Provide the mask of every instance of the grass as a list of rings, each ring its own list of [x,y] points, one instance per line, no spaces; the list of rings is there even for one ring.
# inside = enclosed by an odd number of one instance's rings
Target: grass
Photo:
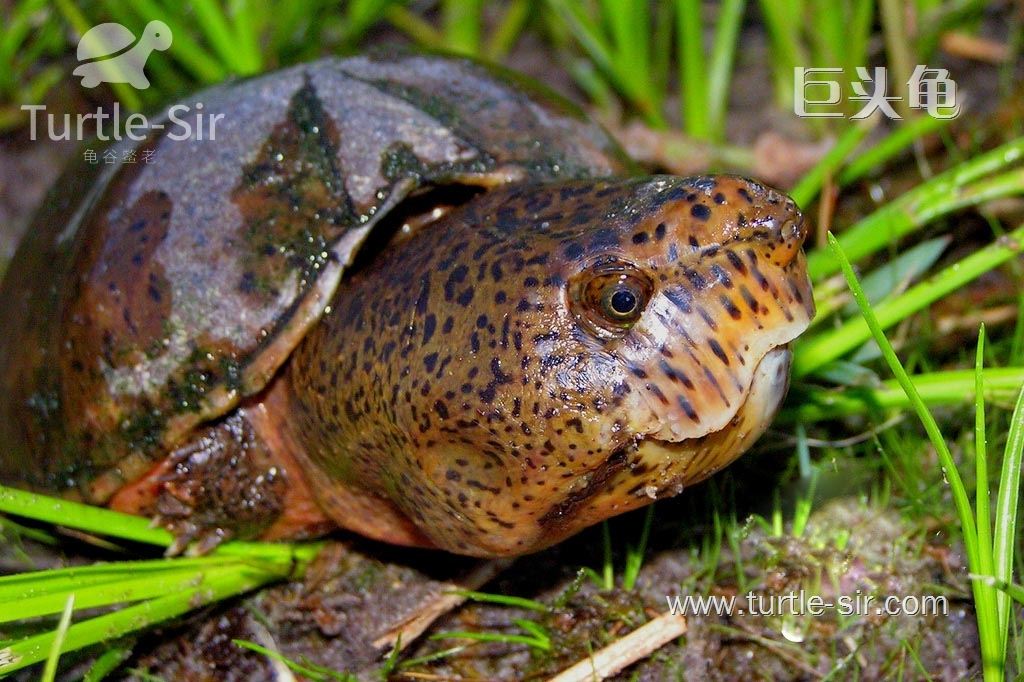
[[[544,652],[550,651],[552,646],[551,636],[542,626],[533,621],[519,618],[512,621],[523,633],[509,633],[474,631],[444,631],[430,635],[431,640],[466,640],[474,642],[482,642],[499,643],[511,645],[524,645],[532,649]]]
[[[1000,240],[964,258],[901,294],[884,300],[876,305],[877,318],[883,329],[891,327],[1011,259],[1022,251],[1019,240],[1024,239],[1024,225],[1007,235],[1006,240]],[[794,361],[793,372],[795,377],[802,377],[814,372],[858,347],[871,338],[870,328],[865,318],[855,317],[833,329],[825,330],[804,339],[798,343]],[[1024,189],[1024,184],[1019,184],[1017,191]],[[1017,183],[1024,182],[1023,174]]]
[[[257,653],[284,664],[290,670],[313,682],[327,682],[331,681],[342,682],[357,682],[357,677],[351,674],[335,671],[325,667],[317,665],[307,660],[300,663],[292,660],[278,652],[253,642],[235,639],[233,643],[240,647]]]
[[[855,67],[868,64],[869,46],[875,9],[875,0],[760,0],[760,7],[771,44],[771,61],[777,106],[782,110],[793,110],[793,75],[796,68],[808,67],[844,69],[841,81],[849,83],[855,80]],[[848,99],[852,91],[847,86],[843,105],[846,113],[854,113],[855,109]]]
[[[0,63],[6,68],[0,68],[0,131],[22,124],[25,119],[25,113],[19,109],[21,104],[40,104],[53,87],[63,78],[62,68],[49,61],[65,50],[65,42],[61,32],[61,26],[54,13],[45,0],[19,0],[4,6],[0,32]]]
[[[113,640],[187,613],[205,605],[244,593],[275,581],[299,577],[319,550],[319,544],[278,544],[227,542],[205,558],[186,557],[100,563],[81,567],[47,570],[0,577],[0,623],[29,623],[38,632],[0,642],[0,676],[53,658],[55,651],[70,652]],[[163,529],[149,528],[145,519],[0,486],[0,512],[45,523],[56,522],[65,527],[123,541],[168,547],[173,538]],[[71,623],[74,609],[104,609],[108,611]],[[46,628],[47,616],[64,613],[55,631]]]
[[[984,328],[980,331],[976,355],[975,440],[976,512],[972,505],[957,464],[935,419],[920,396],[883,330],[883,326],[866,296],[838,240],[829,233],[829,243],[874,339],[881,349],[885,361],[895,376],[924,428],[942,466],[943,478],[948,482],[960,524],[969,567],[978,578],[972,582],[982,656],[982,669],[986,682],[1003,681],[1009,632],[1010,590],[996,592],[995,584],[1012,585],[1022,459],[1024,452],[1024,387],[1021,391],[1011,420],[999,489],[994,527],[991,528],[984,391],[983,354],[985,339]]]

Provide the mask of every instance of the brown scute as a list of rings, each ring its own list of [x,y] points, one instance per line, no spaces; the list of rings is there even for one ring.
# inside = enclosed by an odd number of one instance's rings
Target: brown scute
[[[533,552],[604,518],[705,477],[742,453],[767,424],[786,388],[773,377],[758,389],[756,406],[748,401],[762,358],[777,346],[785,346],[807,326],[814,309],[803,256],[771,257],[801,241],[799,213],[783,195],[741,178],[646,178],[515,186],[481,195],[373,259],[348,280],[322,322],[298,347],[287,375],[295,405],[293,426],[316,477],[333,483],[323,489],[356,491],[403,515],[439,548],[482,557]],[[639,318],[609,319],[603,305],[616,286],[628,286],[644,305]],[[320,502],[343,526],[352,513],[346,503],[333,510],[329,491]],[[663,443],[662,457],[651,459],[649,441]],[[708,216],[694,217],[694,205],[708,206]]]
[[[301,286],[309,286],[329,256],[329,249],[358,218],[344,185],[344,171],[339,160],[340,135],[337,123],[325,110],[313,84],[307,76],[302,85],[292,96],[284,119],[273,127],[262,146],[249,163],[245,164],[230,197],[246,227],[244,242],[236,245],[239,249],[238,258],[244,269],[238,285],[240,293],[261,299],[259,305],[265,305],[280,295],[297,269],[300,274]]]

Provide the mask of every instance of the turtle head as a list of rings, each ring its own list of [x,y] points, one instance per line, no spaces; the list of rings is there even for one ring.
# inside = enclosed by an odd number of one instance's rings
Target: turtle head
[[[808,230],[792,199],[752,180],[729,176],[687,178],[659,177],[612,185],[585,198],[580,213],[586,213],[600,194],[602,211],[577,231],[563,233],[560,250],[566,274],[562,307],[571,323],[574,353],[587,359],[557,378],[564,395],[577,396],[593,418],[584,422],[596,456],[569,496],[548,515],[575,529],[671,494],[723,468],[746,450],[770,424],[788,388],[791,353],[787,345],[807,328],[815,311],[802,245]],[[553,353],[567,355],[564,341]]]
[[[815,311],[802,246],[807,231],[803,218],[791,199],[761,184],[734,176],[711,177],[658,179],[634,190],[642,221],[621,220],[616,246],[589,256],[569,279],[566,304],[581,328],[614,360],[616,381],[612,389],[624,394],[621,400],[609,399],[626,407],[630,433],[676,442],[706,436],[729,426],[758,382],[773,382],[785,389],[774,376],[788,367],[787,345],[807,327]],[[759,366],[770,355],[771,372]]]

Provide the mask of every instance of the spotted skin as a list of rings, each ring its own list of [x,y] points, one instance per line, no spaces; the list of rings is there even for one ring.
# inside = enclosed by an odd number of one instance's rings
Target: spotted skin
[[[605,518],[672,494],[724,467],[750,446],[771,420],[788,386],[789,343],[806,328],[815,310],[801,246],[807,229],[791,200],[750,180],[722,177],[662,177],[520,186],[488,192],[379,256],[345,283],[319,326],[301,342],[286,374],[292,429],[321,507],[341,525],[390,541],[434,546],[476,556],[516,555],[538,550]],[[641,300],[634,318],[610,321],[601,296],[626,282]]]

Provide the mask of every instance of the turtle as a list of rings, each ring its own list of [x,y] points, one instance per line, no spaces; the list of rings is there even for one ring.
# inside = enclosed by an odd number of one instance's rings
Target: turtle
[[[610,516],[677,494],[738,458],[767,427],[787,392],[792,343],[815,313],[802,245],[808,229],[792,199],[758,182],[737,176],[643,176],[604,130],[567,101],[512,72],[451,55],[391,52],[316,61],[207,90],[194,97],[208,115],[221,115],[215,137],[175,139],[159,124],[141,141],[113,145],[152,162],[70,167],[44,203],[3,280],[0,349],[0,481],[156,519],[176,535],[171,552],[205,552],[226,538],[301,539],[344,528],[377,540],[484,558],[535,552]]]
[[[103,23],[92,28],[83,35],[77,47],[77,57],[81,64],[74,69],[73,75],[80,76],[82,87],[93,88],[102,83],[128,83],[138,89],[147,89],[150,83],[144,72],[145,63],[154,50],[164,51],[170,47],[172,40],[172,32],[165,22],[153,19],[145,27],[141,37],[137,40],[132,32],[121,24],[114,22]]]

